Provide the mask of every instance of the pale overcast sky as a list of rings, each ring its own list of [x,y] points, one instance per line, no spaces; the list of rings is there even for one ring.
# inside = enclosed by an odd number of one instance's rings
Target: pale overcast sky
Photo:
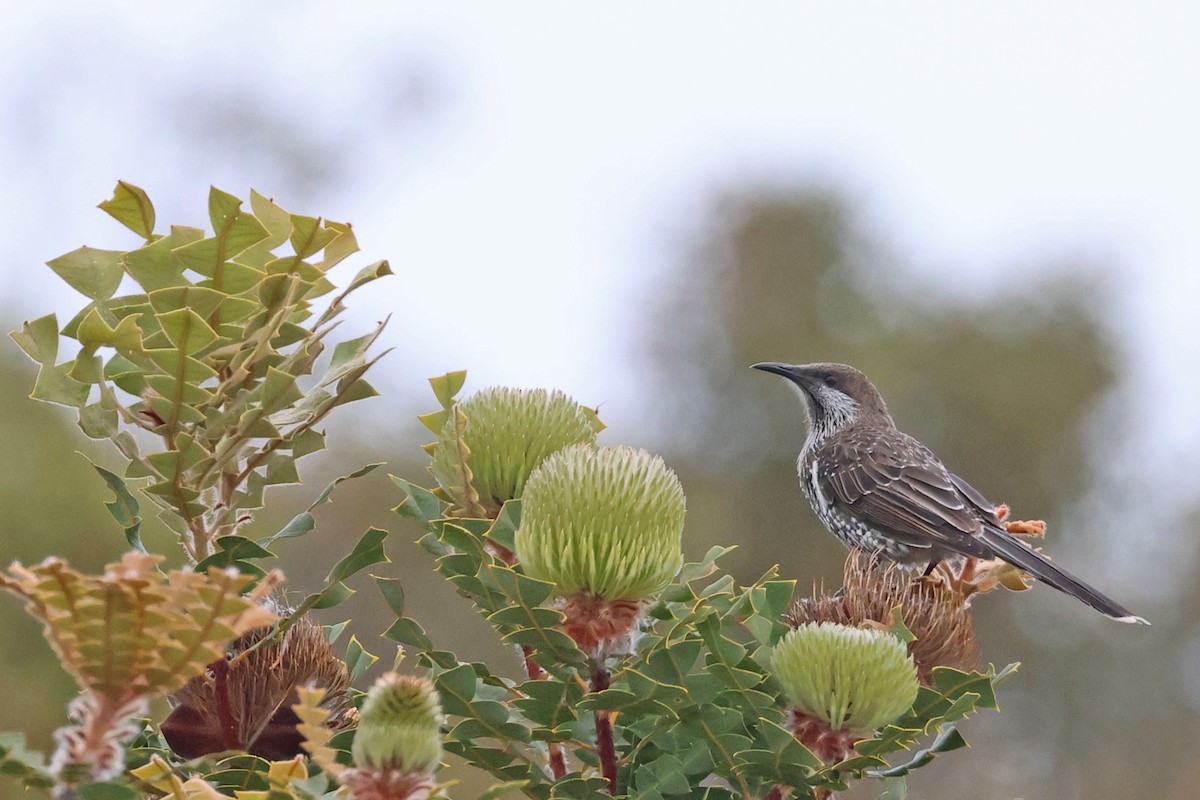
[[[391,340],[423,342],[423,354],[391,365],[397,382],[416,392],[425,375],[467,366],[478,383],[550,384],[609,406],[618,419],[640,400],[626,354],[637,347],[635,319],[662,268],[668,236],[688,224],[712,189],[751,177],[780,183],[812,177],[848,183],[883,236],[898,243],[916,270],[977,291],[1000,279],[1026,254],[1083,251],[1120,266],[1127,289],[1127,341],[1166,400],[1161,411],[1163,441],[1200,438],[1193,409],[1200,350],[1200,251],[1196,33],[1200,15],[1189,3],[751,3],[603,4],[590,12],[562,3],[495,4],[319,3],[48,3],[9,8],[0,46],[0,211],[8,225],[0,284],[8,327],[45,307],[54,278],[39,263],[83,243],[113,248],[132,243],[95,207],[119,177],[143,185],[160,206],[159,221],[202,224],[208,183],[244,196],[252,185],[293,210],[353,221],[367,259],[390,258],[399,276],[356,301],[362,323],[396,310]],[[256,152],[220,136],[224,126],[251,115],[261,130]],[[77,302],[64,292],[52,296],[61,314],[71,313]],[[306,156],[330,152],[337,157],[314,165]],[[281,156],[270,148],[295,136]]]

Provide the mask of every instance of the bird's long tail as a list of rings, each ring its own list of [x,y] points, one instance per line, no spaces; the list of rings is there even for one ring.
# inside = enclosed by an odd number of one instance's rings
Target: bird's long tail
[[[1058,567],[1046,558],[1007,532],[998,529],[984,528],[979,537],[993,549],[999,557],[1056,589],[1085,603],[1105,615],[1117,621],[1127,623],[1149,624],[1145,619],[1132,613],[1117,603]]]

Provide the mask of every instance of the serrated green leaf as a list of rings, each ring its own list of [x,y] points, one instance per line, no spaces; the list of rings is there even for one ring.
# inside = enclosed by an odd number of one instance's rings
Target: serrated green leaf
[[[210,567],[224,568],[249,560],[275,557],[275,555],[250,539],[235,535],[219,537],[216,541],[219,550],[196,565],[194,570],[198,572],[206,572]]]
[[[111,199],[101,202],[97,207],[103,210],[123,225],[144,239],[150,239],[155,225],[155,210],[146,192],[139,187],[124,181],[118,181]]]
[[[463,370],[446,373],[445,375],[429,379],[432,390],[443,408],[449,409],[453,404],[455,395],[460,391],[466,380],[467,372]]]
[[[222,246],[221,254],[225,260],[230,259],[269,236],[267,229],[254,216],[241,212],[242,201],[234,196],[213,187],[210,192],[209,203],[210,220],[214,231]]]
[[[268,545],[279,539],[300,537],[314,530],[316,526],[315,519],[310,512],[306,511],[295,516],[281,529],[274,534],[260,541],[263,545]]]
[[[124,254],[122,261],[125,269],[142,288],[148,292],[169,287],[191,285],[182,274],[185,267],[174,251],[192,240],[188,231],[194,231],[197,238],[201,238],[203,233],[194,229],[173,229],[172,235],[147,244],[142,247]]]
[[[424,523],[440,518],[442,514],[442,502],[430,491],[394,475],[389,475],[390,479],[404,492],[404,496],[399,505],[392,509],[396,514]]]
[[[515,552],[515,533],[520,524],[521,510],[521,503],[519,499],[509,499],[502,505],[495,521],[486,533],[486,537],[510,552]]]
[[[70,286],[93,300],[106,300],[114,294],[124,274],[121,264],[122,251],[109,251],[84,246],[47,262],[51,269]]]
[[[319,592],[309,595],[302,604],[301,608],[310,609],[322,609],[331,608],[341,604],[357,592],[343,583],[339,582],[329,584]]]
[[[179,352],[190,356],[206,347],[219,337],[203,318],[189,308],[182,308],[174,311],[155,314],[155,317],[171,343]]]
[[[334,231],[337,235],[333,241],[326,245],[322,261],[317,265],[323,272],[328,270],[359,250],[357,242],[351,226],[347,223],[342,223],[331,220],[325,220],[325,228]]]
[[[378,661],[378,657],[366,651],[356,637],[352,636],[347,648],[344,660],[349,670],[351,681],[355,681],[371,666]]]
[[[453,668],[441,673],[434,678],[434,683],[441,697],[443,708],[446,713],[458,716],[468,717],[472,716],[471,705],[476,693],[476,675],[474,669],[468,664],[461,664]]]
[[[547,728],[554,728],[577,719],[576,706],[583,696],[583,688],[574,680],[560,681],[552,678],[543,680],[531,680],[521,684],[519,690],[525,696],[512,702],[529,721]]]
[[[91,439],[109,439],[115,437],[118,433],[118,412],[113,408],[107,408],[98,402],[80,408],[78,422],[80,429]]]
[[[307,258],[323,249],[340,235],[337,230],[321,226],[321,219],[293,214],[291,220],[293,231],[290,237],[290,241],[297,256],[301,259]]]
[[[402,584],[398,579],[386,578],[378,576],[372,576],[379,590],[390,610],[398,617],[404,616],[406,598],[404,589]]]
[[[39,753],[27,749],[24,734],[17,732],[0,732],[0,774],[11,776],[16,778],[29,788],[48,788],[55,782],[46,766],[44,757]]]
[[[906,800],[909,796],[906,781],[902,776],[897,778],[891,778],[886,781],[884,790],[880,795],[879,800]]]
[[[182,309],[189,308],[202,318],[209,318],[231,298],[225,293],[198,286],[177,286],[148,292],[147,297],[155,314],[168,313]]]
[[[53,365],[57,358],[59,330],[56,315],[51,314],[23,324],[21,330],[10,332],[10,336],[32,360],[43,365]]]
[[[114,500],[105,502],[105,506],[113,517],[122,528],[127,541],[132,549],[142,552],[147,552],[140,538],[140,529],[141,521],[139,505],[123,480],[113,473],[93,463],[93,466],[116,496]]]
[[[376,528],[369,528],[360,539],[351,553],[337,563],[325,579],[330,582],[338,582],[343,581],[359,571],[373,564],[380,563],[385,563],[389,561],[383,550],[382,543],[387,536],[387,532]]]
[[[910,760],[900,765],[872,772],[872,777],[896,778],[905,776],[910,772],[929,763],[939,754],[948,752],[968,746],[961,734],[954,725],[947,725],[945,729],[941,731],[930,745],[917,751]]]
[[[107,782],[103,783],[93,783],[76,786],[73,794],[81,800],[140,800],[138,792],[126,786],[116,783]]]
[[[291,448],[293,456],[297,458],[325,449],[325,434],[311,428],[304,428],[291,437]]]
[[[315,519],[311,512],[318,506],[328,501],[334,491],[341,483],[367,475],[385,462],[376,462],[362,467],[347,475],[339,477],[330,482],[306,511],[295,516],[278,532],[260,541],[264,546],[268,546],[278,539],[299,537],[315,529]]]
[[[296,385],[295,377],[269,366],[266,375],[259,389],[259,400],[265,414],[272,414],[301,399],[304,395]]]
[[[123,353],[136,353],[142,351],[141,331],[135,316],[127,316],[120,320],[115,328],[108,325],[103,319],[97,309],[93,308],[83,319],[75,332],[75,338],[84,346],[90,348],[109,346]]]
[[[37,375],[31,397],[46,402],[80,408],[86,404],[90,393],[89,385],[78,381],[69,376],[75,362],[66,362],[57,366],[43,365]]]
[[[530,785],[530,781],[526,780],[513,780],[495,784],[478,796],[477,800],[498,800],[503,797],[518,794],[522,792]]]
[[[198,384],[217,376],[216,371],[197,359],[182,355],[178,350],[166,348],[152,349],[144,351],[153,364],[172,376],[191,384]],[[136,370],[139,374],[142,370],[137,365],[124,359],[118,362],[116,356],[108,362],[111,367],[115,363],[124,369]]]
[[[385,638],[423,651],[432,649],[433,645],[425,630],[417,621],[407,617],[400,617],[382,634]]]
[[[681,569],[677,581],[680,585],[712,575],[715,570],[715,561],[737,548],[716,545],[711,547],[704,557],[699,562],[685,563]]]

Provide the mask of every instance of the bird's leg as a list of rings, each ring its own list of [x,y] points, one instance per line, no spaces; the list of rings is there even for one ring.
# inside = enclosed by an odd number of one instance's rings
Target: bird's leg
[[[931,559],[921,576],[923,578],[928,578],[934,571],[940,563],[940,559]]]

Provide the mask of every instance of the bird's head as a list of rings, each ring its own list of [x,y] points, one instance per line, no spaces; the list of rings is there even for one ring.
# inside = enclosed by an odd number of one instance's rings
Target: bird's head
[[[877,424],[893,425],[892,419],[880,394],[867,377],[854,367],[835,363],[819,363],[796,365],[774,362],[759,362],[751,367],[784,377],[794,386],[804,402],[811,429],[814,435],[822,437],[857,422],[868,420]]]

